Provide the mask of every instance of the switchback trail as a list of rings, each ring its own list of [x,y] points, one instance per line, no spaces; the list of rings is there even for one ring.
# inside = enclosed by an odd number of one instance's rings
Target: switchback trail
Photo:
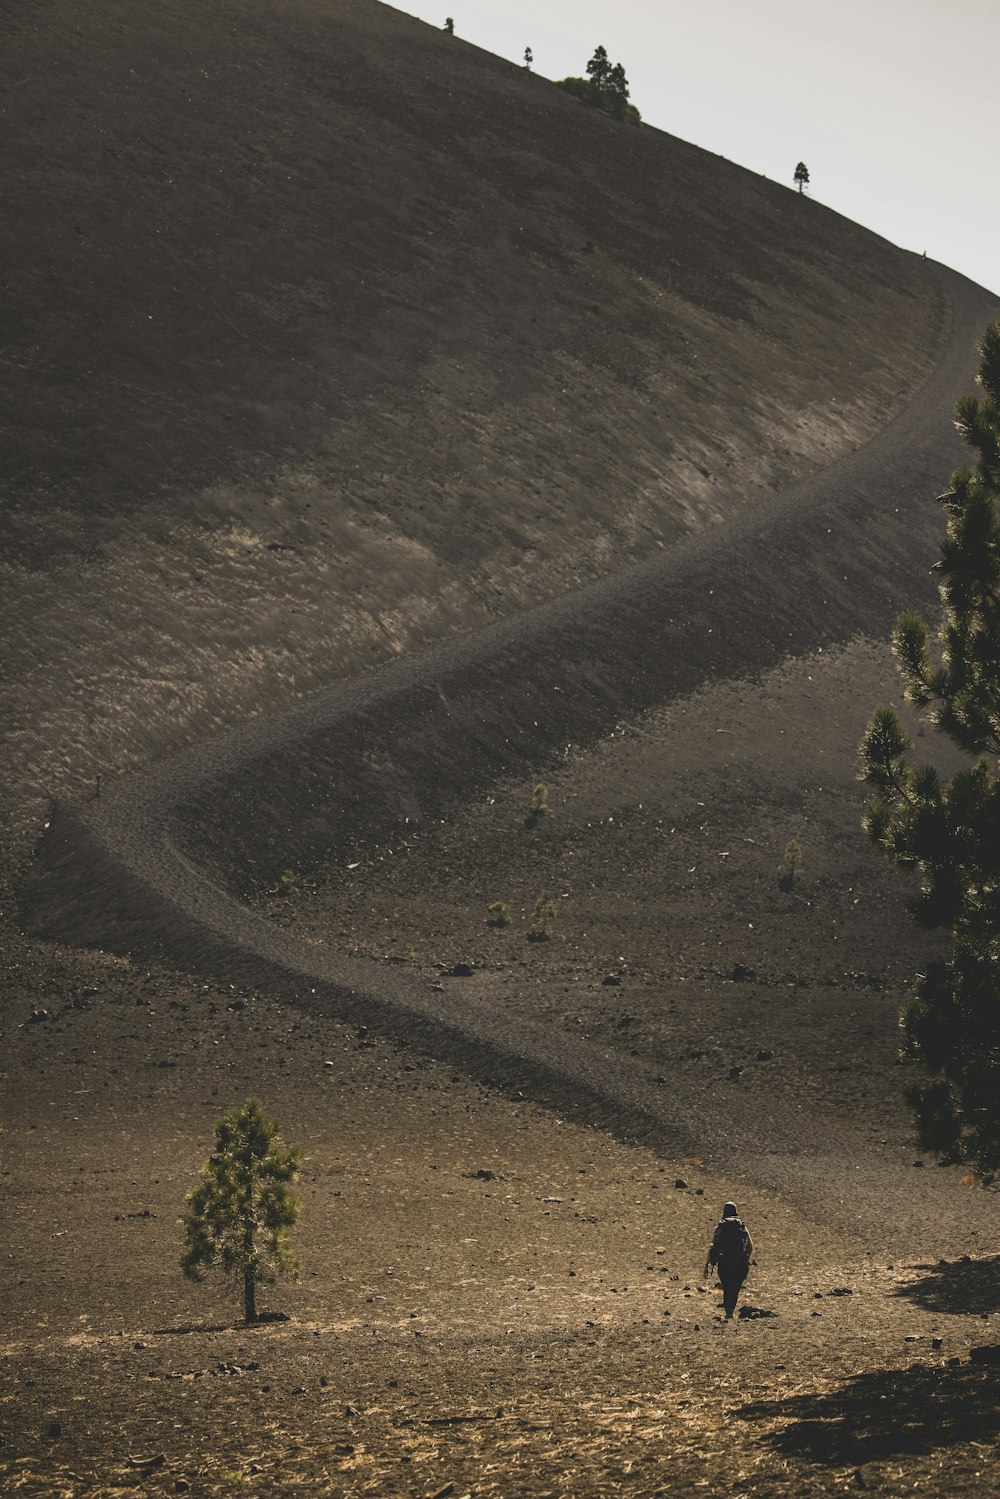
[[[506,774],[534,772],[571,744],[594,743],[621,721],[721,678],[753,679],[786,658],[886,629],[895,611],[912,597],[940,536],[941,518],[931,499],[961,455],[951,421],[955,398],[971,387],[978,338],[997,308],[990,295],[950,271],[932,267],[948,309],[934,373],[913,401],[875,440],[772,505],[629,572],[321,696],[282,718],[255,720],[233,735],[199,745],[106,786],[89,804],[57,806],[23,888],[27,923],[33,931],[71,942],[135,952],[159,951],[187,970],[265,988],[313,1011],[368,1024],[503,1086],[675,1155],[727,1153],[752,1139],[752,1121],[735,1113],[721,1139],[708,1100],[656,1081],[641,1062],[536,1025],[509,1035],[496,1016],[462,996],[460,984],[438,993],[412,974],[321,950],[265,921],[241,899],[289,864],[299,868],[446,811]]]

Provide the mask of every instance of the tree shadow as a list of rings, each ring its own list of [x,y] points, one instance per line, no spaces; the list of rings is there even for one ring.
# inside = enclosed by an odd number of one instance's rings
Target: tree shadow
[[[886,1369],[855,1376],[834,1390],[739,1406],[734,1414],[747,1422],[778,1421],[785,1423],[762,1437],[764,1444],[786,1456],[803,1458],[817,1464],[856,1465],[901,1454],[923,1454],[973,1440],[986,1443],[1000,1435],[1000,1373],[994,1368],[965,1364],[957,1367],[939,1366]]]
[[[249,1322],[242,1319],[223,1324],[188,1323],[170,1327],[163,1327],[152,1329],[148,1336],[164,1336],[217,1333],[222,1332],[251,1332],[259,1328],[291,1321],[289,1314],[278,1311],[266,1311],[259,1314],[255,1320]]]
[[[941,1261],[935,1266],[916,1266],[912,1268],[931,1272],[900,1286],[893,1293],[931,1311],[951,1313],[981,1314],[1000,1311],[1000,1254],[986,1259],[973,1260],[967,1255],[956,1261]]]
[[[207,1334],[246,1330],[248,1324],[239,1321],[223,1324],[211,1324],[191,1323],[170,1327],[162,1327],[151,1329],[147,1336],[165,1336]]]

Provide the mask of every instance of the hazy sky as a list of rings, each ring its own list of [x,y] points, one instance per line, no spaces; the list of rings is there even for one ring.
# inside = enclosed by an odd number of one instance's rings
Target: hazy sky
[[[405,0],[395,6],[439,27],[452,14],[457,36],[507,58],[521,62],[526,44],[533,49],[536,72],[550,78],[582,73],[598,43],[626,68],[633,101],[650,123],[790,186],[799,159],[809,166],[812,196],[897,243],[940,260],[1000,294],[1000,0],[669,0],[433,0]]]

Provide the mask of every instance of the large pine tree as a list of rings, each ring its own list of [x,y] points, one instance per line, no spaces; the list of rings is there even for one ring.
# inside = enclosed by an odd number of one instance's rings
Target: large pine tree
[[[939,648],[932,652],[927,624],[911,611],[898,616],[892,639],[908,703],[971,758],[969,766],[944,782],[933,766],[914,763],[912,745],[894,708],[881,706],[871,718],[861,748],[861,776],[877,793],[866,809],[864,824],[871,839],[893,863],[919,872],[921,885],[910,907],[919,926],[950,931],[950,950],[919,976],[901,1017],[906,1055],[930,1074],[910,1089],[922,1143],[947,1161],[968,1163],[977,1178],[989,1182],[1000,1174],[1000,628],[1000,320],[990,326],[980,344],[979,395],[962,398],[956,407],[956,427],[979,458],[975,467],[956,469],[941,500],[947,514],[947,536],[937,565],[943,609]]]

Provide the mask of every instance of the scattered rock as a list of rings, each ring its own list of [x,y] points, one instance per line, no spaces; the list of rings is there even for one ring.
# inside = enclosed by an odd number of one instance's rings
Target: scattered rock
[[[768,1048],[761,1048],[756,1055],[756,1060],[760,1062],[765,1062],[770,1060],[773,1058],[774,1054],[773,1050]]]
[[[603,985],[608,986],[617,986],[621,984],[622,980],[621,975],[612,973],[605,976],[602,981]]]
[[[939,1350],[943,1345],[944,1337],[937,1336],[932,1338],[931,1343],[932,1349]]]
[[[923,1335],[904,1335],[904,1342],[913,1343],[923,1340]]]
[[[486,1168],[481,1168],[472,1174],[476,1180],[492,1181],[496,1179],[495,1173]]]
[[[841,1297],[853,1295],[853,1289],[848,1287],[834,1287],[828,1293],[830,1296]]]
[[[675,1188],[679,1190],[687,1190],[690,1184],[684,1178],[676,1178],[674,1184]]]
[[[1000,1345],[981,1345],[970,1348],[970,1357],[973,1363],[987,1365],[1000,1365]]]
[[[750,1305],[744,1305],[740,1308],[739,1315],[740,1319],[745,1320],[756,1320],[766,1318],[774,1317],[778,1314],[773,1310],[760,1308]]]
[[[36,1024],[51,1020],[51,1013],[43,1007],[37,1007],[29,1014],[29,1024]]]
[[[472,976],[475,971],[473,964],[464,961],[455,963],[449,968],[444,971],[444,976],[459,978]]]
[[[757,977],[756,971],[742,963],[735,963],[731,971],[731,978],[733,982],[754,982]]]
[[[62,1427],[60,1421],[51,1421],[46,1430],[46,1435],[51,1439],[59,1438],[62,1434]]]
[[[742,1073],[742,1067],[735,1065],[729,1069],[728,1076],[730,1080],[735,1080],[739,1079]]]

